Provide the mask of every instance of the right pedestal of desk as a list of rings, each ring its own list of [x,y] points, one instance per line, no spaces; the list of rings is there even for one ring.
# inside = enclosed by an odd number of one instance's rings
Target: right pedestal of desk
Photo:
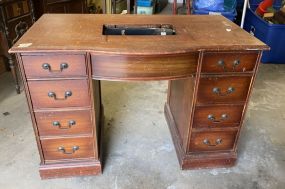
[[[237,157],[237,143],[255,78],[260,58],[261,52],[257,51],[220,51],[216,52],[213,51],[209,52],[200,52],[196,74],[189,78],[169,81],[168,96],[167,102],[165,106],[165,114],[176,150],[180,165],[182,169],[212,168],[217,167],[229,167],[235,164]]]

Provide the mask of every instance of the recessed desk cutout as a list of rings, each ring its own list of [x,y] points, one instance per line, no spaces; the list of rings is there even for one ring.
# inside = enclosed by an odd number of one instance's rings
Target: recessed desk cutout
[[[237,158],[237,143],[262,52],[268,48],[265,44],[250,35],[222,16],[168,15],[151,16],[135,15],[70,15],[50,14],[42,16],[21,39],[10,49],[10,53],[16,53],[22,76],[41,160],[39,171],[42,179],[51,178],[86,175],[95,175],[102,172],[101,153],[105,149],[101,147],[103,124],[103,107],[101,99],[100,80],[121,81],[138,81],[169,80],[167,101],[164,108],[165,115],[172,137],[181,169],[224,167],[234,166]]]

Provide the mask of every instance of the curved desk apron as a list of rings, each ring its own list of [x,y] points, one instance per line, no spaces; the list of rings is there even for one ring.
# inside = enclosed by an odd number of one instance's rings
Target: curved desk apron
[[[102,169],[101,159],[102,149],[103,106],[101,101],[100,80],[132,81],[159,80],[169,80],[168,96],[165,108],[165,114],[176,150],[181,169],[224,167],[233,166],[237,158],[236,146],[251,91],[262,51],[268,49],[267,46],[221,16],[149,16],[127,15],[51,15],[42,16],[33,26],[14,46],[9,52],[16,53],[25,83],[25,89],[41,160],[40,167],[40,174],[42,178],[49,178],[99,174]],[[138,25],[138,23],[146,25],[155,24],[171,24],[175,30],[176,35],[131,35],[103,35],[103,25]]]

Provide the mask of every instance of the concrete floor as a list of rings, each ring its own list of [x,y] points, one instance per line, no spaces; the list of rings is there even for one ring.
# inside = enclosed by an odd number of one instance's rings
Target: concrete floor
[[[39,158],[25,96],[23,93],[19,95],[16,94],[10,72],[0,76],[0,189],[9,189],[25,188],[30,189],[47,188],[66,189],[74,188],[127,189],[158,189],[162,188],[173,189],[216,189],[285,189],[285,128],[284,124],[285,116],[285,65],[268,65],[262,64],[260,68],[241,135],[238,150],[238,161],[235,167],[226,169],[198,170],[180,171],[177,158],[163,112],[163,108],[166,97],[167,82],[163,81],[157,82],[102,82],[104,107],[105,105],[104,153],[105,165],[103,174],[98,176],[45,180],[41,180],[38,173]],[[4,115],[7,111],[10,115]]]

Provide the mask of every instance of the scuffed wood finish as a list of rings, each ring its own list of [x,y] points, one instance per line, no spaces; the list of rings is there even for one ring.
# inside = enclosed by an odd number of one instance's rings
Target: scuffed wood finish
[[[186,148],[188,136],[188,127],[185,127],[185,125],[188,125],[190,121],[190,117],[192,110],[191,108],[193,100],[193,95],[195,82],[195,78],[188,78],[186,79],[185,79],[169,81],[168,94],[168,102],[166,103],[170,104],[172,115],[173,113],[174,120],[176,124],[178,133],[179,133],[180,142],[183,147]]]
[[[80,106],[86,107],[90,106],[89,92],[88,87],[88,80],[58,80],[54,81],[50,80],[51,81],[28,81],[29,89],[31,94],[33,105],[35,109],[52,108],[76,107],[82,107]],[[55,92],[57,100],[53,97],[49,97],[48,94],[50,92]],[[72,96],[65,97],[68,91],[72,92]]]
[[[237,133],[237,129],[232,131],[218,131],[198,132],[193,132],[191,136],[189,149],[189,152],[198,152],[209,151],[228,150],[232,150],[235,142],[235,138]]]
[[[221,53],[213,52],[205,52],[204,56],[201,73],[223,73],[244,72],[252,72],[257,64],[257,60],[258,52],[242,51],[244,52],[238,52],[234,53],[228,52],[219,52]]]
[[[202,128],[206,127],[211,128],[215,128],[232,127],[239,126],[244,106],[242,105],[215,105],[217,106],[211,105],[213,106],[198,106],[195,108],[194,117],[193,127],[198,128]]]
[[[170,79],[181,78],[189,76],[196,71],[198,56],[198,52],[192,52],[194,53],[157,56],[156,56],[148,55],[150,56],[142,55],[131,56],[127,55],[101,55],[91,54],[92,62],[93,74],[93,78],[97,79],[120,80],[153,80]]]
[[[43,137],[47,136],[68,135],[75,135],[73,134],[80,135],[93,133],[92,132],[91,110],[74,110],[60,111],[56,111],[52,110],[54,111],[35,112],[35,115],[38,128],[40,136]],[[57,122],[60,124],[58,125],[53,122]]]
[[[25,62],[24,67],[27,79],[38,78],[42,78],[69,77],[86,77],[86,71],[87,71],[85,63],[85,59],[86,59],[85,55],[72,55],[74,54],[65,55],[59,54],[61,55],[51,54],[43,54],[45,55],[23,56],[22,57],[23,61]],[[49,65],[50,68],[46,69],[43,68],[44,63],[45,64]],[[61,66],[65,64],[68,67],[64,68]]]
[[[266,45],[243,31],[237,26],[221,16],[178,16],[112,15],[44,15],[9,52],[16,52],[24,79],[25,89],[41,158],[40,173],[42,179],[51,178],[99,174],[102,167],[103,108],[101,98],[100,80],[144,81],[149,80],[169,80],[167,103],[165,107],[165,115],[175,147],[180,165],[182,169],[225,167],[233,166],[237,158],[236,147],[249,98],[253,85],[262,50],[269,49]],[[173,24],[177,35],[161,36],[118,36],[102,35],[103,24]],[[51,124],[55,119],[63,124],[67,122],[74,118],[76,125],[60,130]],[[68,68],[53,74],[41,66],[46,62],[55,70],[64,62],[68,63]],[[59,101],[47,96],[51,89],[60,98],[64,97],[64,92],[71,90],[73,95]],[[61,145],[65,147],[67,154],[58,149]],[[223,65],[217,63],[223,59]],[[78,145],[78,150],[71,150]],[[50,33],[58,34],[50,37]]]
[[[268,47],[263,43],[239,28],[240,27],[223,17],[218,15],[210,17],[206,15],[156,15],[154,16],[146,15],[80,15],[64,14],[60,15],[52,14],[46,14],[41,17],[23,37],[13,47],[10,51],[15,53],[20,52],[37,52],[60,51],[88,51],[100,53],[117,54],[148,54],[152,55],[159,54],[173,54],[189,52],[196,52],[200,50],[248,50],[257,50],[268,49]],[[176,35],[166,36],[102,36],[102,29],[104,24],[172,24],[176,31]],[[21,48],[18,44],[31,43],[30,47]],[[228,33],[227,29],[232,29]],[[57,34],[51,36],[51,33]]]
[[[40,165],[40,175],[42,179],[48,179],[65,177],[80,176],[84,176],[97,175],[102,173],[102,167],[100,161],[85,161],[78,163],[74,162],[73,164],[72,162],[66,163],[46,164],[44,164]]]
[[[235,151],[226,152],[224,151],[218,152],[220,151],[213,153],[214,152],[206,153],[208,152],[199,153],[195,153],[189,154],[183,147],[180,142],[180,136],[177,129],[176,124],[173,117],[168,104],[166,102],[164,111],[165,115],[170,131],[175,148],[179,163],[182,170],[189,169],[213,168],[216,167],[230,167],[236,164],[237,155]]]
[[[45,163],[47,163],[50,161],[55,160],[76,159],[82,159],[94,158],[94,154],[93,141],[92,137],[82,137],[80,138],[66,138],[54,139],[56,138],[50,139],[45,139],[41,140],[41,142],[43,150],[43,154],[45,159]],[[77,150],[73,150],[74,146],[79,148]],[[58,150],[61,146],[64,150]]]
[[[211,104],[224,103],[241,103],[245,102],[252,77],[250,76],[232,76],[222,77],[216,76],[218,77],[204,77],[200,79],[200,83],[198,91],[198,96],[197,103],[200,104],[207,103]],[[220,91],[220,93],[216,93],[214,92],[214,88],[218,88]],[[230,88],[233,88],[233,92],[230,92]]]

